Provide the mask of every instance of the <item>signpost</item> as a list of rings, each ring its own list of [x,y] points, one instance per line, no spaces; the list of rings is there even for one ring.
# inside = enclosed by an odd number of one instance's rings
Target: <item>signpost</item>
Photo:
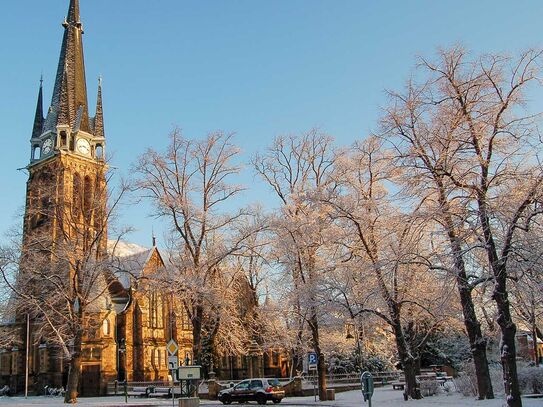
[[[175,373],[177,372],[178,364],[178,352],[179,348],[176,341],[172,338],[167,344],[168,360],[168,369],[170,370],[172,379],[171,385],[172,385],[171,389],[172,399],[172,407],[175,403],[174,382],[176,378]]]
[[[368,406],[370,407],[372,406],[372,402],[371,400],[374,393],[374,381],[372,376],[370,372],[367,371],[362,374],[360,379],[361,383],[362,393],[363,393],[364,401],[368,401]]]
[[[316,372],[318,367],[318,357],[317,353],[313,352],[309,352],[307,360],[308,360],[308,368],[310,372],[312,372],[310,371]],[[315,380],[314,381],[313,379],[314,400],[317,401],[316,387]],[[318,376],[317,374],[317,378],[316,380],[318,380]]]
[[[196,366],[179,366],[177,372],[180,383],[181,397],[191,398],[194,397],[197,386],[193,383],[201,379],[201,366]],[[185,384],[185,386],[182,385]]]

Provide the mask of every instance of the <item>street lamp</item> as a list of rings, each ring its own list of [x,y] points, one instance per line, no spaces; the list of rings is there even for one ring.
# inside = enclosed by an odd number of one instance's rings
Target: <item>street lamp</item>
[[[121,338],[118,344],[118,364],[117,362],[119,380],[121,379],[120,374],[120,361],[121,355],[124,355],[126,351],[126,338]],[[123,357],[123,375],[122,379],[126,381],[126,359],[127,358]]]
[[[346,335],[346,339],[356,339],[356,342],[358,354],[358,363],[360,371],[362,371],[362,354],[361,350],[359,330],[356,325],[354,318],[353,317],[353,322],[349,322],[345,323]],[[352,331],[354,331],[354,336],[352,332]]]

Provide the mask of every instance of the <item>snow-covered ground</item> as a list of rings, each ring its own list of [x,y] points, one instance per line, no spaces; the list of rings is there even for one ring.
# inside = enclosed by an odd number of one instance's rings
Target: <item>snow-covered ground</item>
[[[428,397],[418,401],[403,401],[402,392],[393,390],[389,388],[376,389],[373,399],[372,407],[395,407],[400,406],[423,407],[434,407],[438,406],[451,407],[501,407],[506,405],[503,399],[477,401],[472,398],[465,398],[458,394],[444,395]],[[295,398],[286,398],[279,406],[288,406],[295,407],[310,406],[333,407],[358,407],[367,406],[358,390],[338,394],[335,401],[315,403],[313,397]],[[23,398],[0,398],[0,406],[33,407],[37,406],[58,407],[63,406],[61,398],[32,397],[27,400]],[[105,398],[80,398],[78,405],[86,407],[120,407],[127,406],[122,397],[109,397]],[[172,406],[171,400],[130,399],[128,406],[147,407],[159,407]],[[523,407],[543,407],[543,399],[523,399]],[[218,406],[219,402],[202,400],[201,406]]]

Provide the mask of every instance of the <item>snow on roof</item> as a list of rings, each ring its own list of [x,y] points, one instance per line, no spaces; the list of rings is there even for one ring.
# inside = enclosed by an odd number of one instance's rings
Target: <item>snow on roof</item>
[[[134,280],[142,276],[145,266],[149,261],[153,252],[156,248],[147,248],[131,243],[120,241],[108,241],[108,251],[114,260],[113,265],[114,270],[112,271],[125,290],[131,287]]]
[[[126,257],[131,256],[138,253],[144,252],[150,249],[136,244],[123,241],[112,240],[108,240],[107,249],[109,254],[116,257]]]

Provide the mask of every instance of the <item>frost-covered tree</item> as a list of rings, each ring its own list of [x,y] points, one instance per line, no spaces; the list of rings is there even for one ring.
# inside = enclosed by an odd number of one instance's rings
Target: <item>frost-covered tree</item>
[[[283,284],[288,284],[288,307],[297,329],[297,348],[294,352],[300,361],[304,350],[304,329],[309,329],[311,340],[311,348],[318,356],[318,377],[319,399],[326,400],[326,365],[321,338],[321,325],[326,314],[323,308],[326,303],[321,294],[323,277],[327,271],[334,267],[334,261],[329,250],[328,243],[330,239],[330,224],[324,212],[325,208],[316,197],[331,186],[331,173],[336,160],[336,153],[330,137],[313,130],[300,136],[288,136],[276,138],[273,144],[262,154],[258,155],[252,160],[256,171],[274,192],[281,204],[270,226],[275,238],[273,245],[277,263],[284,272]]]
[[[140,157],[134,169],[137,177],[135,186],[142,196],[153,203],[156,216],[166,219],[170,228],[168,270],[163,282],[179,297],[183,299],[184,306],[193,326],[194,361],[209,368],[209,355],[219,329],[224,312],[226,302],[235,299],[226,297],[227,289],[233,290],[232,284],[236,281],[235,274],[227,276],[226,269],[231,269],[229,262],[232,256],[241,252],[248,245],[248,240],[259,227],[248,221],[250,215],[247,209],[232,210],[230,204],[244,188],[233,181],[241,169],[237,162],[239,150],[232,142],[232,135],[219,132],[211,134],[203,140],[193,140],[183,137],[179,129],[175,129],[170,136],[170,142],[166,151],[160,152],[150,149]],[[204,352],[208,356],[204,361]]]
[[[493,397],[483,356],[485,344],[470,299],[473,288],[480,279],[491,279],[493,283],[493,297],[498,313],[497,321],[501,332],[501,356],[508,407],[522,406],[516,371],[515,324],[512,317],[508,284],[510,273],[509,262],[515,242],[540,212],[539,205],[542,177],[538,156],[541,150],[536,121],[537,116],[526,111],[527,92],[532,84],[537,84],[539,51],[528,51],[515,58],[499,55],[488,55],[472,58],[460,46],[448,50],[441,50],[435,62],[422,59],[419,65],[421,81],[410,80],[404,92],[391,92],[391,101],[384,118],[385,136],[393,139],[400,165],[406,169],[405,187],[433,210],[432,216],[440,225],[449,242],[452,269],[463,305],[465,323],[470,339],[476,364],[480,398]],[[480,252],[488,264],[489,276],[481,276],[466,267],[464,254]]]
[[[113,273],[117,262],[107,254],[108,229],[112,232],[116,211],[128,187],[123,184],[116,190],[110,187],[109,201],[105,191],[109,178],[100,168],[95,175],[95,183],[79,183],[75,177],[73,193],[62,200],[54,199],[58,186],[53,181],[58,174],[52,172],[49,182],[43,184],[41,192],[45,205],[28,207],[26,215],[27,225],[30,229],[18,242],[2,248],[0,264],[4,283],[9,287],[11,312],[13,321],[21,322],[27,314],[32,324],[32,337],[50,345],[58,354],[58,364],[68,360],[69,367],[65,403],[75,403],[77,399],[83,356],[83,342],[94,339],[103,322],[113,312],[110,289],[114,282]],[[127,231],[120,230],[119,237]],[[15,336],[12,340],[21,340]]]
[[[419,367],[420,353],[431,333],[443,322],[445,305],[450,297],[447,290],[425,264],[421,264],[419,257],[426,255],[430,246],[424,223],[420,223],[417,217],[392,204],[386,184],[392,178],[390,160],[380,141],[373,136],[363,142],[357,143],[350,149],[350,153],[343,154],[334,174],[337,186],[323,201],[330,209],[328,215],[336,221],[343,233],[338,242],[347,256],[342,274],[328,283],[334,302],[340,304],[353,319],[364,313],[370,313],[382,319],[388,326],[394,336],[398,357],[406,378],[406,396],[416,399],[421,397],[416,384],[416,377]]]

